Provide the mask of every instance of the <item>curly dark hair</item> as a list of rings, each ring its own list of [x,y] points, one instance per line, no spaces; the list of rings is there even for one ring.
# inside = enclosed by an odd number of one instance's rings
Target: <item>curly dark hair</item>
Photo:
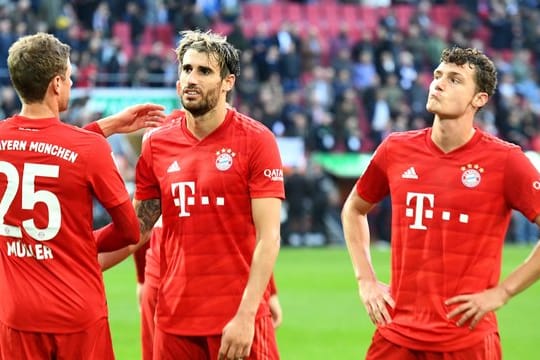
[[[497,84],[497,71],[493,62],[483,53],[479,49],[469,48],[452,47],[444,50],[441,56],[441,62],[459,65],[469,64],[470,67],[475,69],[475,80],[477,91],[482,92],[486,92],[490,97],[494,94]]]
[[[215,58],[220,66],[221,71],[220,75],[223,80],[228,74],[232,74],[239,78],[240,72],[240,67],[239,52],[232,44],[228,43],[225,37],[210,31],[203,32],[199,30],[187,30],[181,32],[181,39],[176,50],[177,58],[180,64],[182,64],[183,56],[188,49],[193,49],[199,52],[203,52]]]

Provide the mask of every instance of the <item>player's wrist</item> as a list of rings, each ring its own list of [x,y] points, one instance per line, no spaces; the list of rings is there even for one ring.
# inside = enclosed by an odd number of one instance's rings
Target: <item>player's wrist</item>
[[[356,277],[357,282],[360,286],[361,283],[368,283],[370,282],[377,283],[378,281],[375,275],[373,274],[366,275],[362,274],[356,274],[355,279]]]
[[[239,308],[236,314],[236,316],[244,319],[249,319],[249,320],[253,319],[254,320],[256,316],[257,312],[257,309],[253,309]]]
[[[107,137],[115,133],[116,132],[115,125],[115,121],[114,116],[109,116],[96,121],[105,137]]]
[[[504,301],[504,303],[506,303],[513,297],[514,293],[509,287],[502,284],[501,284],[498,286],[501,291],[503,295]]]

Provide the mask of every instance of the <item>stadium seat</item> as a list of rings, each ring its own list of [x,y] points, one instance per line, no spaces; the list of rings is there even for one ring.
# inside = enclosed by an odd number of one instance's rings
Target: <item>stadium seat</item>
[[[214,32],[224,35],[228,35],[232,30],[232,25],[229,23],[221,21],[216,21],[211,27]]]
[[[416,10],[414,6],[407,4],[398,4],[400,5],[396,5],[393,7],[398,23],[398,28],[402,31],[406,32],[407,31],[410,24],[410,20],[412,16]]]
[[[173,34],[173,29],[171,24],[160,24],[154,26],[154,40],[159,41],[161,41],[165,46],[169,47],[173,46],[174,42],[175,34]]]
[[[358,6],[356,14],[361,23],[362,28],[373,33],[375,32],[378,26],[381,17],[386,15],[386,8],[369,7],[365,6]]]
[[[343,20],[339,15],[339,5],[335,3],[319,3],[319,15],[321,26],[328,36],[334,37],[338,34],[340,26]]]
[[[267,22],[267,12],[269,11],[268,6],[264,4],[252,3],[247,3],[243,5],[242,20],[244,27],[246,36],[252,36],[258,23]]]

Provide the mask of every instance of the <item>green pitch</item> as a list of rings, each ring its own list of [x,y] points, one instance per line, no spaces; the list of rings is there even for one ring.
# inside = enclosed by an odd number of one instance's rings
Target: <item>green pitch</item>
[[[276,280],[284,313],[284,322],[277,332],[279,346],[282,360],[325,360],[329,359],[352,360],[363,359],[374,330],[359,299],[350,261],[345,248],[298,249],[282,248],[276,268]],[[133,262],[129,260],[104,273],[109,306],[111,327],[117,360],[140,360],[139,321],[135,292],[135,276]],[[538,322],[540,324],[540,285],[536,284],[515,298],[498,312],[505,360],[540,359]],[[504,253],[504,275],[524,260],[530,251],[530,247],[507,246]],[[376,270],[381,281],[389,278],[389,250],[373,249],[372,254]]]

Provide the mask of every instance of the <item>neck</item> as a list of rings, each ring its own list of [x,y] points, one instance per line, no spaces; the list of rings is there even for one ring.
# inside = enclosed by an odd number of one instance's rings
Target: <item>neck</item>
[[[227,106],[218,106],[201,116],[196,117],[188,111],[186,111],[186,119],[187,127],[192,134],[198,139],[200,140],[206,137],[221,125],[225,119],[227,112]]]
[[[457,119],[447,120],[442,120],[436,116],[434,122],[432,129],[431,139],[444,153],[448,153],[464,145],[474,136],[475,130],[471,121],[466,122]]]
[[[59,118],[59,111],[57,106],[55,107],[51,106],[46,102],[44,101],[40,103],[25,104],[23,103],[20,114],[22,116],[33,119],[48,118],[52,118],[54,117]]]

